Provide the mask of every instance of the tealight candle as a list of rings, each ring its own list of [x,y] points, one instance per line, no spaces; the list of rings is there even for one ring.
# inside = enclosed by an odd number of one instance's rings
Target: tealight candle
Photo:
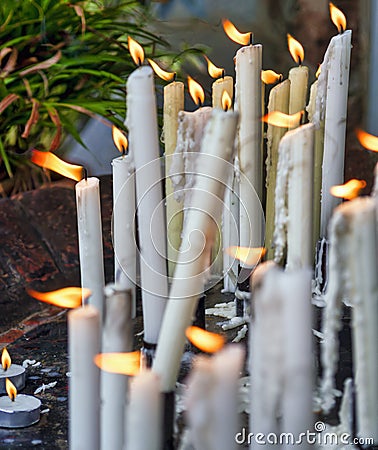
[[[7,428],[20,428],[29,426],[36,423],[40,420],[40,413],[41,401],[37,398],[33,396],[22,394],[17,395],[13,401],[9,396],[4,396],[0,397],[0,427]]]

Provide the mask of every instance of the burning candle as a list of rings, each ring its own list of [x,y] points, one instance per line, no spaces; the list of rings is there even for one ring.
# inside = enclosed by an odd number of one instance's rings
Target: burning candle
[[[175,386],[185,342],[185,330],[190,324],[197,304],[198,298],[203,289],[204,278],[214,235],[214,220],[220,212],[224,189],[223,181],[227,175],[227,168],[231,167],[224,161],[229,161],[232,155],[238,115],[232,111],[213,110],[211,119],[207,127],[200,152],[197,159],[195,186],[192,193],[190,205],[184,224],[183,237],[169,300],[160,335],[153,369],[161,378],[161,388],[163,392],[172,392]]]
[[[177,200],[173,194],[173,187],[172,182],[169,176],[172,162],[172,156],[176,147],[177,140],[178,120],[178,113],[184,109],[184,83],[175,80],[175,73],[169,72],[162,69],[153,61],[149,59],[148,61],[156,74],[165,81],[172,81],[164,87],[163,120],[163,133],[165,152],[165,182],[166,204],[167,242],[168,272],[169,276],[173,276],[174,269],[181,240],[182,223],[183,219],[182,210],[183,207],[182,202]]]
[[[131,155],[126,154],[127,144],[127,139],[120,130],[113,126],[112,131],[114,143],[122,155],[112,160],[113,178],[113,242],[115,257],[115,281],[119,289],[131,289],[132,294],[133,314],[135,316],[136,287],[135,289],[136,277],[136,245],[135,228],[134,224],[136,211],[135,200],[135,182],[134,165]]]
[[[268,122],[267,135],[266,186],[267,190],[266,205],[266,237],[267,259],[273,259],[274,255],[273,240],[274,227],[275,209],[275,193],[279,142],[287,130],[285,127],[279,127],[269,123]],[[268,115],[274,111],[278,111],[287,114],[289,113],[289,104],[290,80],[286,80],[272,88],[270,92],[268,106]]]
[[[135,163],[136,188],[138,223],[138,231],[140,246],[140,266],[144,327],[144,341],[149,344],[156,344],[158,339],[162,320],[164,314],[168,292],[166,261],[166,240],[165,215],[161,181],[162,181],[157,119],[157,112],[153,74],[153,70],[147,66],[139,66],[127,79],[127,110],[126,125],[129,131],[129,140],[130,150]],[[129,37],[129,50],[137,64],[143,62],[144,55],[142,47],[135,48],[135,42]]]
[[[226,91],[230,98],[232,103],[234,87],[234,79],[230,76],[225,76],[225,72],[223,68],[217,67],[206,55],[205,57],[207,64],[208,72],[211,77],[215,79],[212,85],[212,104],[213,108],[223,109],[222,100],[223,93]]]
[[[94,177],[88,178],[83,176],[83,167],[66,163],[50,152],[42,152],[37,150],[33,150],[31,160],[36,164],[47,169],[57,172],[64,176],[79,181],[75,186],[78,227],[79,251],[81,282],[82,287],[90,289],[92,294],[88,302],[97,308],[101,318],[103,307],[104,271],[103,256],[102,231],[99,183],[99,179]],[[83,303],[85,299],[83,296]]]
[[[101,375],[101,449],[107,449],[122,450],[125,436],[124,429],[126,417],[126,405],[128,380],[124,375],[111,373],[102,370]],[[111,352],[131,352],[133,345],[132,318],[132,295],[130,290],[124,290],[116,285],[107,285],[105,288],[105,316],[102,339],[102,352],[106,353]]]
[[[20,428],[27,427],[36,423],[40,420],[40,413],[41,401],[37,398],[33,396],[22,394],[17,394],[17,390],[13,383],[7,378],[6,381],[6,387],[8,396],[0,396],[0,427],[7,428]]]
[[[224,19],[223,27],[227,35],[234,41],[244,46],[237,51],[235,58],[236,82],[236,93],[235,110],[240,113],[238,133],[238,155],[241,175],[239,188],[240,206],[240,235],[239,246],[256,247],[261,246],[263,238],[263,220],[261,212],[262,182],[262,129],[260,121],[262,115],[261,92],[262,44],[252,45],[252,33],[239,33],[230,21]]]
[[[21,366],[16,364],[12,364],[11,358],[5,346],[2,351],[0,373],[0,394],[7,393],[5,380],[8,379],[11,381],[17,390],[22,390],[25,386],[25,368]]]
[[[319,76],[317,102],[320,112],[320,118],[324,118],[325,122],[324,129],[324,148],[322,170],[322,189],[320,233],[323,238],[327,235],[327,226],[333,210],[341,201],[330,194],[330,188],[334,185],[343,184],[344,175],[345,141],[350,61],[352,30],[346,30],[346,20],[344,14],[330,3],[331,17],[338,29],[339,34],[332,37],[323,60],[321,72]]]
[[[306,106],[308,85],[308,67],[302,65],[304,58],[304,50],[302,44],[289,34],[287,36],[289,51],[294,60],[299,66],[291,69],[290,69],[288,78],[290,81],[289,113],[289,114],[293,114],[303,110]]]
[[[96,307],[90,305],[72,310],[68,313],[69,358],[69,368],[71,375],[69,382],[69,412],[70,416],[69,427],[69,449],[76,450],[86,448],[96,450],[100,449],[100,373],[93,361],[94,356],[99,353],[101,344],[100,329],[100,316]]]

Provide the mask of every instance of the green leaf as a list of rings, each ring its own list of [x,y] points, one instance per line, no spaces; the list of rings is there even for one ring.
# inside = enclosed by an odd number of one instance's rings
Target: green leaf
[[[9,159],[4,147],[1,137],[0,140],[0,154],[3,160],[8,176],[12,179],[13,175]]]

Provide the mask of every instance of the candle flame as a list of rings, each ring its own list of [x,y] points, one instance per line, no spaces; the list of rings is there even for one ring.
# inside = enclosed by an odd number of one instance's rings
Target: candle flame
[[[231,108],[232,104],[232,100],[227,90],[224,90],[222,94],[221,102],[223,110],[226,111],[227,111]]]
[[[263,116],[262,121],[267,123],[271,125],[283,128],[295,128],[300,125],[301,118],[303,114],[303,110],[296,113],[290,115],[283,113],[279,111],[273,111]]]
[[[321,63],[320,65],[319,63],[318,68],[315,74],[316,78],[318,79],[320,75],[321,71]]]
[[[244,263],[249,266],[253,266],[257,264],[261,258],[265,255],[266,251],[265,247],[260,247],[254,248],[246,247],[232,246],[225,249],[226,253]]]
[[[304,59],[304,49],[300,42],[295,39],[291,34],[287,34],[287,39],[289,51],[293,59],[297,64],[301,65]]]
[[[64,161],[59,158],[54,154],[50,152],[45,152],[34,149],[32,153],[31,161],[37,165],[44,168],[54,171],[66,177],[74,180],[79,181],[83,178],[83,167],[81,166],[70,164]]]
[[[230,20],[226,19],[222,19],[222,22],[223,28],[227,36],[233,41],[237,43],[242,45],[246,45],[250,44],[251,40],[252,33],[250,32],[245,33],[241,33],[234,25]]]
[[[118,150],[122,153],[125,154],[126,151],[128,146],[128,141],[126,137],[123,133],[121,133],[123,132],[113,125],[112,128],[112,135],[113,141]]]
[[[128,37],[128,46],[129,52],[134,62],[137,66],[140,66],[144,61],[144,51],[142,46],[135,40],[129,36]]]
[[[346,18],[343,12],[338,8],[331,2],[329,4],[329,8],[332,22],[337,28],[339,33],[343,33],[345,31],[347,22],[346,23]]]
[[[175,79],[176,73],[174,72],[168,72],[164,70],[155,62],[151,59],[147,58],[149,59],[147,59],[152,68],[157,76],[166,81],[171,81]]]
[[[82,301],[86,299],[91,295],[91,291],[86,288],[71,287],[68,287],[57,290],[48,292],[39,292],[31,289],[27,289],[27,293],[32,297],[40,301],[57,306],[64,308],[76,308],[82,305]]]
[[[207,63],[208,72],[211,77],[217,79],[215,78],[223,77],[224,75],[224,69],[222,68],[217,67],[206,55],[204,55],[205,59],[206,59]]]
[[[12,401],[15,401],[17,394],[17,390],[13,383],[12,383],[7,377],[5,381],[6,389],[7,393],[9,397]]]
[[[4,347],[2,351],[1,362],[3,370],[5,371],[10,368],[11,364],[11,358],[9,353],[6,347]]]
[[[346,199],[351,200],[357,197],[362,189],[366,186],[366,181],[364,180],[352,179],[342,185],[335,185],[330,188],[330,192],[333,196]]]
[[[203,89],[201,85],[191,77],[189,75],[187,78],[188,82],[188,86],[189,92],[195,104],[201,106],[204,102],[205,98],[205,94]]]
[[[222,349],[225,344],[225,337],[219,334],[208,331],[196,326],[191,326],[186,329],[185,334],[189,341],[198,348],[202,351],[209,353],[213,353],[217,352]]]
[[[356,129],[356,135],[361,145],[367,149],[376,152],[378,152],[378,137],[373,135],[366,132],[361,129]]]
[[[278,81],[282,81],[283,77],[283,75],[281,74],[279,74],[272,70],[262,70],[261,75],[261,79],[263,83],[268,84],[272,84]]]
[[[140,371],[140,351],[133,351],[135,352],[103,353],[97,354],[94,358],[94,362],[100,369],[111,373],[115,373],[119,374],[132,376],[138,374]]]

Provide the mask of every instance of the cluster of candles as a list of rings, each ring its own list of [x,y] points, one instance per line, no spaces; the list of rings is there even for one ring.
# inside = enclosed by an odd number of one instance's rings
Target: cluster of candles
[[[223,223],[219,232],[223,254],[224,289],[249,300],[249,288],[241,285],[251,277],[252,308],[250,336],[250,431],[256,433],[290,432],[296,436],[313,428],[312,398],[314,389],[311,320],[311,283],[315,244],[321,238],[328,242],[329,260],[325,295],[322,397],[325,412],[334,405],[334,377],[337,365],[337,334],[340,324],[340,305],[345,295],[353,303],[357,435],[378,439],[378,359],[373,356],[378,334],[375,318],[378,312],[377,285],[376,199],[365,197],[337,206],[342,198],[353,198],[343,181],[351,35],[342,12],[330,3],[331,16],[340,33],[331,39],[317,80],[310,88],[310,101],[306,108],[309,70],[303,65],[304,53],[301,44],[289,35],[289,49],[299,66],[290,70],[288,80],[272,71],[262,71],[262,45],[252,43],[252,33],[240,33],[227,19],[222,23],[227,34],[242,46],[236,53],[235,112],[231,109],[235,80],[207,60],[210,74],[218,78],[213,84],[213,107],[203,107],[204,94],[200,85],[189,77],[189,88],[199,108],[193,112],[184,111],[184,84],[174,80],[164,87],[165,200],[163,196],[154,73],[169,81],[175,77],[151,60],[145,66],[143,48],[129,37],[129,50],[138,67],[127,79],[127,119],[129,144],[121,131],[113,128],[113,138],[122,155],[113,160],[113,240],[115,256],[115,284],[104,287],[104,278],[99,180],[85,176],[83,167],[63,162],[50,152],[33,151],[32,162],[77,180],[76,188],[80,264],[82,288],[67,288],[48,293],[29,291],[34,298],[74,309],[68,314],[70,367],[70,449],[153,449],[173,447],[171,439],[161,435],[167,407],[161,399],[174,395],[182,354],[199,297],[203,292],[217,236],[217,224]],[[213,347],[218,338],[201,331],[190,338],[197,346],[204,337],[207,341],[204,351],[217,353],[212,357],[200,357],[195,361],[188,385],[188,420],[195,448],[233,449],[237,430],[236,386],[245,355],[239,346]],[[144,320],[144,349],[153,350],[151,361],[133,351],[132,323],[138,259]],[[267,122],[266,238],[264,250],[263,189],[263,123]],[[264,84],[280,81],[269,94],[268,114],[263,115]],[[368,148],[377,150],[375,138],[360,131]],[[363,188],[363,182],[354,181],[353,191]],[[268,261],[257,265],[266,251]],[[307,110],[309,123],[302,124]],[[134,376],[129,388],[127,379]],[[235,140],[238,152],[234,157]]]

